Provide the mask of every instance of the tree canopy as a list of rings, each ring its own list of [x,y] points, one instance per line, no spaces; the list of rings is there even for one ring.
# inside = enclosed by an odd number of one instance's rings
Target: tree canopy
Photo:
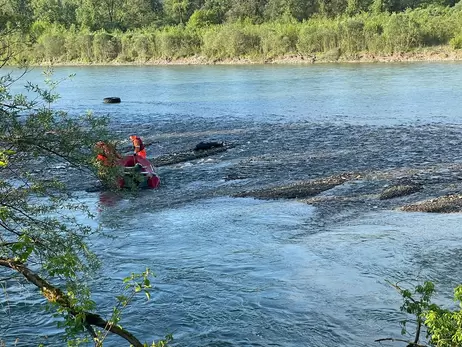
[[[249,20],[255,23],[260,23],[275,20],[288,15],[298,21],[303,21],[318,15],[332,17],[377,9],[390,12],[400,12],[410,9],[423,8],[434,5],[441,6],[452,6],[456,5],[456,0],[311,0],[307,1],[295,0],[145,0],[32,0],[1,0],[5,3],[0,10],[12,23],[19,20],[23,23],[44,22],[51,24],[59,24],[65,27],[85,28],[95,31],[102,29],[109,31],[116,30],[124,31],[142,27],[154,26],[158,27],[187,23],[193,14],[198,11],[211,11],[214,15],[216,24],[220,24],[245,20]]]

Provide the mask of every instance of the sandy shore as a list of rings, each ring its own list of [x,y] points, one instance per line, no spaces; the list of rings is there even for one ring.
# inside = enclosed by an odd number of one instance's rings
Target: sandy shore
[[[32,65],[41,66],[107,66],[154,65],[240,65],[263,64],[308,64],[331,63],[385,63],[408,62],[439,61],[462,61],[462,50],[455,50],[448,46],[436,46],[423,48],[410,52],[401,52],[386,54],[378,54],[367,52],[363,52],[352,55],[343,54],[338,50],[334,50],[322,53],[310,55],[290,54],[272,58],[248,58],[248,57],[218,60],[209,58],[202,56],[194,56],[175,59],[157,59],[145,61],[124,61],[116,60],[108,62],[82,62],[78,61],[62,62],[45,62]]]

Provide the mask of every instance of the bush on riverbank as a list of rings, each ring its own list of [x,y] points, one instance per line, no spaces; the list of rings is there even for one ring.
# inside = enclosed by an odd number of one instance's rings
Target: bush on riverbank
[[[196,25],[184,25],[159,28],[144,28],[126,32],[114,31],[110,33],[103,31],[93,32],[44,23],[35,23],[27,39],[17,37],[18,41],[23,42],[19,59],[37,63],[139,63],[154,62],[161,59],[166,61],[202,57],[208,62],[214,62],[222,60],[249,59],[253,61],[261,61],[287,56],[315,56],[320,60],[333,61],[341,59],[346,60],[356,60],[361,54],[386,55],[409,52],[426,47],[445,46],[450,50],[462,49],[462,33],[460,29],[462,21],[462,10],[456,8],[432,7],[417,9],[399,13],[361,13],[351,17],[345,15],[334,18],[315,17],[303,22],[290,20],[258,24],[243,22],[204,26]],[[29,45],[25,44],[29,41],[33,42]]]

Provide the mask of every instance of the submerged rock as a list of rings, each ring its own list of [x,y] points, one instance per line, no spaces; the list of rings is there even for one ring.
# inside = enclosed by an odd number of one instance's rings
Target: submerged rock
[[[282,198],[289,199],[300,199],[312,197],[342,184],[347,181],[357,177],[358,174],[348,173],[337,175],[314,180],[298,182],[288,185],[266,188],[258,190],[248,191],[234,195],[236,197],[253,197],[263,199],[278,199]]]
[[[223,142],[201,142],[197,144],[194,149],[195,151],[204,150],[208,150],[214,148],[221,147],[225,146]]]
[[[154,166],[158,167],[176,164],[193,160],[206,157],[222,152],[226,151],[227,149],[232,147],[229,144],[228,146],[212,147],[208,149],[196,150],[196,149],[184,151],[180,152],[172,153],[155,158],[154,157],[151,161]]]
[[[398,184],[387,188],[380,194],[379,199],[382,200],[390,199],[405,196],[410,195],[417,192],[422,190],[423,186],[420,184]]]

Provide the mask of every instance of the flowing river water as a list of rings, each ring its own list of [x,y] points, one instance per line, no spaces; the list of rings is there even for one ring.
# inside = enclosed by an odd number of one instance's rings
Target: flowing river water
[[[451,305],[452,289],[460,282],[461,214],[408,213],[397,210],[402,204],[462,191],[461,105],[462,63],[415,63],[288,66],[192,66],[66,67],[54,69],[57,79],[75,72],[75,78],[60,83],[57,107],[76,115],[91,109],[96,115],[109,115],[115,138],[124,139],[135,132],[148,142],[148,156],[154,158],[192,148],[201,141],[224,141],[230,149],[208,157],[158,167],[162,182],[160,189],[132,195],[88,191],[89,181],[83,178],[73,185],[75,196],[97,212],[97,220],[116,238],[94,240],[92,245],[103,260],[103,269],[92,285],[100,313],[109,317],[115,296],[122,291],[121,278],[149,267],[157,273],[150,302],[139,299],[124,312],[122,324],[145,342],[173,333],[173,346],[374,346],[381,337],[400,337],[400,296],[386,281],[434,280],[438,290],[437,301]],[[2,298],[0,338],[10,345],[30,346],[39,342],[49,346],[63,346],[51,317],[40,310],[41,296],[17,287]],[[358,177],[310,199],[255,199],[252,190],[354,172]],[[376,196],[395,179],[411,177],[423,183],[424,189],[416,194],[384,202]],[[121,104],[102,104],[103,97],[120,96]],[[29,72],[25,79],[40,82],[40,69]],[[118,338],[109,338],[108,346],[124,345]]]

